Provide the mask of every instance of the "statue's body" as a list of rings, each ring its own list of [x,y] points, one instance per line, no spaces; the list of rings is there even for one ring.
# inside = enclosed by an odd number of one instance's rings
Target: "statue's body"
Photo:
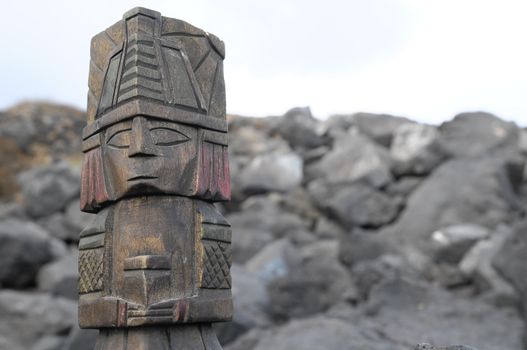
[[[217,38],[182,21],[161,17],[159,13],[137,7],[125,14],[124,19],[92,39],[88,108],[88,124],[83,133],[83,149],[85,156],[82,174],[81,206],[84,211],[97,213],[95,221],[81,232],[79,267],[79,319],[81,327],[101,329],[97,349],[222,349],[210,327],[211,322],[230,320],[232,313],[230,266],[231,229],[212,202],[229,200],[230,195],[224,86],[222,63],[224,52],[223,43]]]

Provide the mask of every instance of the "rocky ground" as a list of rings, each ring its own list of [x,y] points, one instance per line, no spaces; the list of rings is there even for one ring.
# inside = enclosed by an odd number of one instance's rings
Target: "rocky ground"
[[[465,113],[437,127],[387,115],[360,114],[335,116],[323,122],[315,119],[307,108],[296,108],[279,117],[258,119],[230,116],[230,142],[233,200],[221,207],[233,227],[233,288],[235,307],[234,321],[215,327],[226,350],[393,350],[414,349],[419,342],[440,345],[462,344],[482,350],[525,350],[523,314],[527,307],[527,224],[524,220],[527,189],[523,180],[527,148],[527,131],[487,113]],[[59,350],[92,350],[96,333],[76,328],[77,235],[92,216],[78,212],[80,152],[79,135],[84,123],[84,113],[66,107],[40,103],[25,103],[0,113],[0,266],[0,349]],[[423,344],[417,349],[431,349]]]

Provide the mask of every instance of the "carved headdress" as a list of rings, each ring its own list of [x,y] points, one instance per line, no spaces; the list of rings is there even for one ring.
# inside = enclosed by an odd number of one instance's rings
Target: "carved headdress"
[[[97,212],[109,202],[116,200],[125,194],[115,189],[104,174],[106,170],[100,155],[108,138],[104,131],[118,123],[127,122],[139,116],[149,119],[174,123],[196,130],[195,139],[189,140],[196,145],[198,157],[186,164],[186,175],[190,172],[192,182],[159,189],[161,193],[165,192],[215,201],[229,200],[230,190],[227,145],[227,128],[225,108],[225,89],[223,75],[224,44],[217,37],[180,20],[163,17],[157,12],[141,8],[135,8],[125,14],[123,20],[118,22],[92,39],[88,101],[88,123],[83,133],[83,150],[86,154],[83,167],[81,197],[82,211]],[[190,137],[178,129],[184,136]]]

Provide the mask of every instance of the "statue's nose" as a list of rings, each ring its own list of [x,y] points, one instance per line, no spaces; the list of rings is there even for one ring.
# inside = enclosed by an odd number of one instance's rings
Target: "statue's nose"
[[[151,137],[150,132],[146,124],[147,122],[144,117],[134,117],[132,124],[132,130],[131,135],[130,146],[128,152],[128,157],[142,157],[157,156],[155,145]]]

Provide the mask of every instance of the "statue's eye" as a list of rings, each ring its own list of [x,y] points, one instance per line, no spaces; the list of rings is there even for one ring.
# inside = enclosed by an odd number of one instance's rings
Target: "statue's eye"
[[[130,146],[130,139],[131,129],[124,129],[126,130],[122,130],[115,133],[108,139],[107,143],[109,146],[122,149],[127,148]]]
[[[186,142],[190,140],[190,138],[183,134],[175,130],[167,128],[152,128],[151,131],[151,135],[154,143],[159,146],[171,146],[179,144]]]

